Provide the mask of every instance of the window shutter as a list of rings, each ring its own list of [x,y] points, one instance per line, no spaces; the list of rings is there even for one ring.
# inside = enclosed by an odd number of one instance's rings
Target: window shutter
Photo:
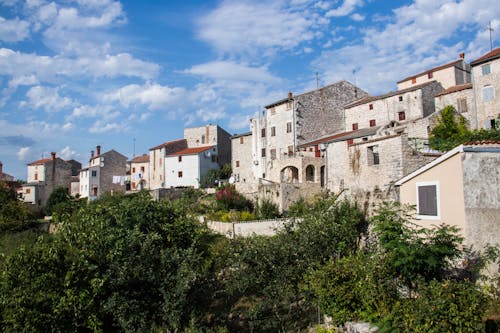
[[[437,216],[437,200],[436,185],[427,185],[423,186],[418,186],[418,214],[421,215]]]

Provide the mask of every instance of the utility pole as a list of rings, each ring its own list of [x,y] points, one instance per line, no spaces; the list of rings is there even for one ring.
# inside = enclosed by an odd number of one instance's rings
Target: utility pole
[[[319,87],[319,73],[317,72],[315,73],[316,79],[316,84],[318,90]]]
[[[489,26],[488,26],[490,41],[490,51],[494,50],[493,49],[492,34],[492,33],[494,30],[491,26],[491,21],[489,21]]]
[[[136,139],[134,136],[133,141],[133,156],[134,158],[136,154],[135,153],[135,147]]]

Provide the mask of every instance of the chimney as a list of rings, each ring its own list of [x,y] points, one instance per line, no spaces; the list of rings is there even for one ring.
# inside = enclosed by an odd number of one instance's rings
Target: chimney
[[[101,151],[101,146],[99,145],[97,146],[96,147],[96,156],[99,156]]]
[[[466,54],[462,52],[462,53],[459,54],[460,59],[464,59],[465,55]]]
[[[91,159],[95,158],[94,157],[94,150],[92,150],[91,153]]]
[[[56,165],[56,152],[51,152],[52,164],[52,181],[56,180],[55,179]]]
[[[52,160],[55,160],[56,156],[56,152],[51,152],[51,156]]]
[[[288,92],[288,99],[292,99],[293,95],[292,92]]]
[[[3,165],[1,161],[0,162],[0,179],[3,173]]]

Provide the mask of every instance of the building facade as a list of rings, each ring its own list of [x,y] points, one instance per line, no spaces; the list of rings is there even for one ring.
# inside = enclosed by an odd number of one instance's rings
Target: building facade
[[[152,190],[166,187],[165,178],[165,165],[164,167],[165,157],[168,155],[182,150],[187,148],[187,140],[183,139],[178,140],[170,141],[157,146],[150,149],[149,154],[149,161],[150,189]]]
[[[231,162],[231,135],[218,125],[213,125],[209,124],[204,126],[187,128],[184,129],[184,138],[187,142],[187,147],[192,148],[212,146],[216,146],[218,153],[218,162],[221,167],[226,164]]]
[[[149,162],[150,156],[147,154],[135,157],[130,161],[130,190],[135,191],[146,190],[150,188],[150,174],[149,176],[150,169]]]

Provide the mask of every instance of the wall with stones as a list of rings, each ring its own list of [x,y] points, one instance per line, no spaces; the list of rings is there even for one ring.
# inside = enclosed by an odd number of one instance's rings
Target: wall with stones
[[[253,169],[252,144],[252,134],[234,137],[231,141],[232,149],[232,174],[235,180],[236,190],[241,193],[254,193],[257,189],[258,183],[258,179],[254,176]]]
[[[466,118],[469,126],[469,128],[473,129],[477,128],[474,110],[473,88],[471,88],[435,97],[435,106],[436,112],[440,112],[443,108],[449,105],[453,106],[460,114]],[[459,109],[458,102],[460,100],[466,100],[466,109]]]
[[[113,176],[126,176],[126,170],[127,158],[119,153],[113,150],[101,154],[101,165],[99,175],[99,181],[98,196],[111,192],[125,192],[125,186],[120,184],[113,184]]]
[[[166,155],[179,151],[188,147],[186,140],[176,140],[178,141],[173,141],[164,147],[156,149],[150,149],[149,153],[150,157],[149,161],[150,189],[155,189],[162,188],[164,184],[165,180],[165,176],[164,161]]]
[[[218,158],[218,162],[221,167],[228,163],[231,163],[232,158],[231,135],[223,129],[217,125],[216,129],[217,133],[217,142]]]
[[[496,59],[473,67],[472,69],[474,93],[477,111],[478,127],[480,128],[484,128],[488,127],[489,120],[496,119],[500,113],[500,59]],[[483,96],[484,90],[487,86],[493,87],[494,93],[494,98],[490,101],[485,101]],[[482,73],[482,67],[487,64],[490,64],[491,73],[484,75]]]
[[[349,103],[369,95],[366,92],[346,81],[340,81],[338,82],[294,97],[296,110],[297,134],[297,144],[300,145],[339,130],[344,130],[344,106]]]

